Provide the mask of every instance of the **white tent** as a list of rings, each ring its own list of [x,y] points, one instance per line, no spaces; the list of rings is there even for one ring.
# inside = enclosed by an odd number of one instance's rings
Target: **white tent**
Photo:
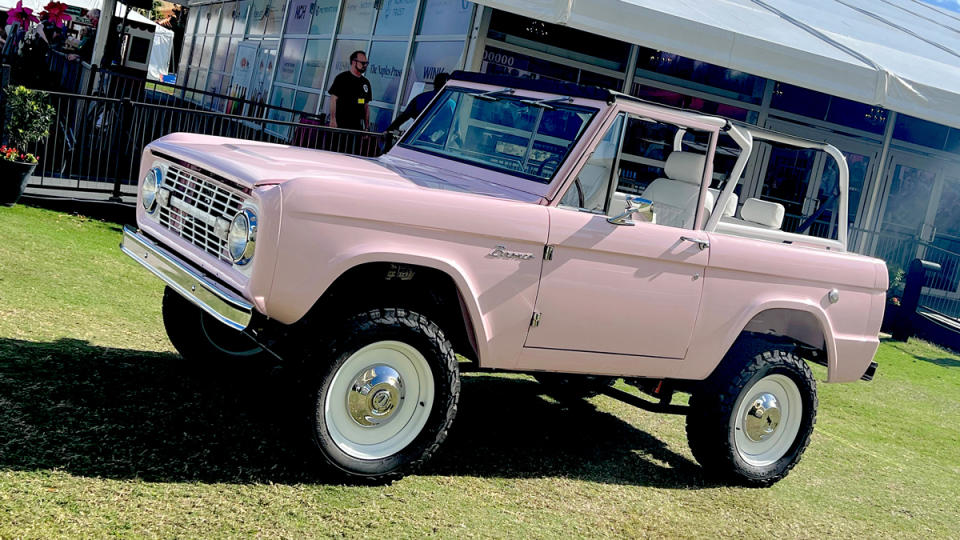
[[[914,0],[704,0],[474,0],[479,3],[518,14],[681,55],[889,109],[960,129],[960,15]]]
[[[157,24],[136,11],[130,11],[128,19],[135,22],[154,26],[153,44],[149,61],[148,78],[159,80],[168,70],[173,47],[173,31]],[[67,0],[63,3],[82,9],[100,9],[102,5],[102,0]],[[38,14],[50,0],[23,0],[23,6],[32,9]],[[127,9],[125,5],[117,3],[115,11],[115,20],[122,20]],[[0,0],[0,10],[8,10],[16,6],[18,0]]]

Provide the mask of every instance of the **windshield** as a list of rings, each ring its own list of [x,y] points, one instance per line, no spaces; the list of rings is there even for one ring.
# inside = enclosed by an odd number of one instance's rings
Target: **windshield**
[[[431,107],[400,145],[406,147],[504,172],[543,183],[549,182],[598,110],[568,104],[569,98],[539,100],[511,95],[513,91],[485,92],[473,89],[447,88],[433,103]]]

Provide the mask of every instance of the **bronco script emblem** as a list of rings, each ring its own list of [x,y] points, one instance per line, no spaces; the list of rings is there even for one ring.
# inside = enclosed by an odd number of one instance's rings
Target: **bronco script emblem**
[[[499,258],[521,260],[528,260],[533,258],[533,254],[520,252],[511,251],[507,250],[505,246],[501,245],[497,245],[489,254],[489,256]]]

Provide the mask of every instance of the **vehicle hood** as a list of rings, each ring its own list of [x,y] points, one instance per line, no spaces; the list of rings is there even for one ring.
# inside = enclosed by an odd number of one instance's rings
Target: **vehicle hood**
[[[151,152],[169,155],[248,186],[278,184],[295,179],[318,181],[329,179],[352,181],[364,186],[381,185],[413,189],[431,189],[460,192],[535,203],[542,197],[481,179],[404,159],[386,156],[375,158],[363,158],[325,151],[260,142],[182,133],[175,133],[156,140],[148,146]]]

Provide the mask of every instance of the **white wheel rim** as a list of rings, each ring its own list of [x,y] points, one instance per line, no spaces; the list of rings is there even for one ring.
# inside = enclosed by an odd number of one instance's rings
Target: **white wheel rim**
[[[414,347],[398,341],[380,341],[366,346],[352,354],[337,371],[323,401],[323,414],[329,434],[339,449],[350,456],[359,459],[381,459],[395,454],[410,444],[426,425],[433,403],[435,390],[432,372],[426,358]],[[363,425],[354,419],[355,412],[351,412],[350,401],[351,393],[356,400],[355,383],[363,380],[365,374],[378,369],[389,372],[399,379],[403,394],[378,425]],[[375,400],[376,396],[371,394],[370,399]]]
[[[790,449],[798,435],[803,414],[803,405],[800,392],[795,382],[785,375],[773,374],[761,379],[742,393],[736,408],[735,442],[739,456],[748,464],[760,467],[770,465],[782,458]],[[758,425],[767,422],[767,428],[758,431]],[[765,410],[763,405],[776,405]]]

